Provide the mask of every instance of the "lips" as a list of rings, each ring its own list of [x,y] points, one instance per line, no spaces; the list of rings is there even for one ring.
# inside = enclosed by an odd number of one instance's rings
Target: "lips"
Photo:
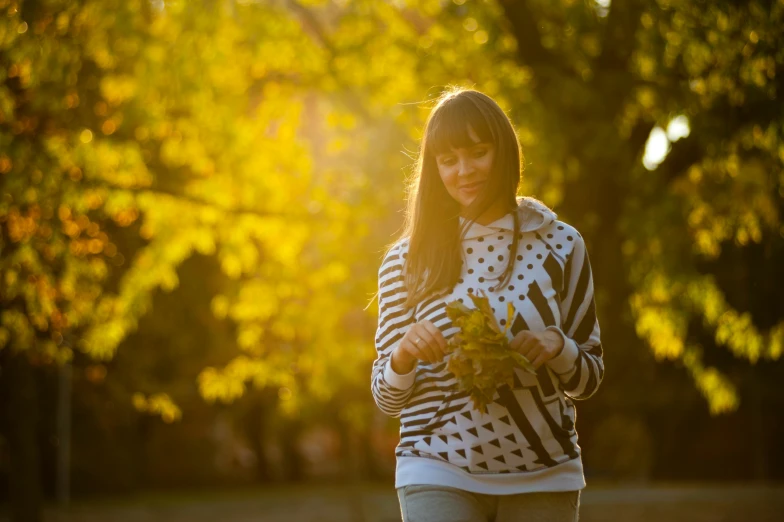
[[[477,188],[482,185],[485,181],[479,181],[477,182],[463,185],[458,188],[461,189],[469,190]]]

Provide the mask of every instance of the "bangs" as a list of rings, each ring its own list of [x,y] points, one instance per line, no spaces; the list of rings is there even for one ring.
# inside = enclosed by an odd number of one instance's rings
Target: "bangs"
[[[449,152],[454,148],[467,148],[475,145],[469,135],[468,130],[469,124],[481,142],[495,143],[495,140],[487,121],[482,113],[471,100],[458,97],[450,100],[437,109],[429,123],[426,138],[427,146],[433,156]]]

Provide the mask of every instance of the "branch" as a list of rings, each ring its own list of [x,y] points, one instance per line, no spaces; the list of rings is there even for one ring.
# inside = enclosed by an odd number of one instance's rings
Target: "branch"
[[[338,54],[335,46],[327,32],[320,24],[316,17],[311,10],[300,4],[295,0],[288,0],[286,3],[291,11],[298,17],[305,32],[318,42],[328,53],[327,68],[330,75],[337,85],[343,88],[345,92],[351,93],[355,90],[355,86],[347,85],[342,79],[334,66],[335,58]],[[356,96],[347,96],[342,100],[349,108],[361,117],[365,121],[372,121],[372,117]]]
[[[689,136],[674,142],[670,152],[657,170],[665,183],[670,184],[687,171],[689,167],[699,162],[706,153],[705,136],[712,142],[717,143],[730,138],[742,128],[755,124],[766,127],[781,117],[781,110],[775,100],[764,99],[745,104],[739,107],[732,105],[730,101],[725,98],[719,103],[714,104],[709,110],[698,115],[696,119],[690,121],[691,130]]]
[[[267,212],[255,208],[221,203],[187,194],[173,189],[160,186],[154,187],[139,186],[135,187],[119,187],[100,180],[83,180],[78,183],[79,188],[96,188],[129,192],[137,195],[148,194],[169,197],[184,203],[216,209],[231,215],[249,215],[260,218],[284,218],[296,221],[307,221],[321,219],[317,214],[312,214],[306,211],[298,213],[285,214],[278,212]]]
[[[542,46],[540,33],[536,23],[537,19],[531,11],[526,1],[506,0],[501,0],[500,3],[506,14],[506,17],[512,26],[512,31],[518,43],[518,54],[523,61],[530,65],[535,65],[545,63],[554,63],[552,53]]]
[[[261,218],[284,218],[297,221],[313,220],[318,217],[307,212],[299,213],[283,214],[279,212],[266,212],[253,208],[222,204],[215,201],[211,201],[171,190],[167,190],[162,188],[145,188],[133,189],[134,188],[125,190],[139,194],[147,193],[167,197],[194,205],[217,209],[228,214],[239,215],[249,215]]]
[[[639,157],[642,153],[645,145],[651,132],[655,125],[655,122],[639,120],[632,129],[628,140],[629,148],[635,158]]]
[[[635,36],[639,25],[644,2],[640,0],[613,1],[612,3],[605,27],[604,36],[601,47],[601,54],[595,59],[596,71],[610,71],[623,72],[627,71],[629,62],[635,47]]]
[[[625,0],[623,1],[613,1],[604,29],[600,55],[592,62],[592,68],[595,72],[594,82],[606,100],[607,109],[612,116],[617,116],[623,109],[624,102],[635,88],[635,76],[631,72],[629,67],[632,55],[635,48],[635,36],[639,26],[643,0]]]
[[[705,153],[704,148],[694,132],[691,132],[689,136],[678,140],[672,143],[671,150],[656,170],[659,175],[661,180],[665,185],[669,185],[676,179],[685,173],[693,165],[700,162]]]
[[[517,57],[521,63],[534,69],[537,75],[536,91],[547,92],[549,78],[547,74],[542,72],[549,69],[557,71],[568,76],[575,76],[575,73],[566,67],[561,57],[547,49],[541,44],[541,35],[537,23],[538,17],[533,14],[526,0],[500,0],[501,5],[511,26],[511,31],[518,43]]]
[[[311,11],[294,0],[290,0],[286,3],[290,10],[294,12],[298,15],[304,31],[320,43],[323,47],[329,51],[330,62],[335,54],[335,49],[333,44],[320,25]]]

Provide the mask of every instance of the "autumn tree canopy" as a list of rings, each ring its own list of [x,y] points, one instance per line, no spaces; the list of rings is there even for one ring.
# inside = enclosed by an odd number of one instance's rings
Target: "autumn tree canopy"
[[[611,3],[563,1],[375,1],[240,2],[5,0],[0,26],[3,79],[0,90],[0,231],[0,345],[37,362],[66,361],[76,349],[98,359],[109,359],[149,307],[152,293],[199,281],[179,281],[178,268],[190,255],[214,256],[232,283],[212,298],[213,314],[237,325],[237,356],[229,365],[207,368],[197,377],[205,399],[232,401],[249,385],[283,388],[293,411],[299,397],[326,398],[347,382],[361,387],[372,352],[369,341],[376,308],[368,306],[381,249],[398,227],[408,167],[431,99],[447,84],[472,86],[496,98],[515,121],[526,159],[524,192],[541,198],[584,232],[595,268],[598,304],[611,364],[631,365],[638,350],[650,350],[657,360],[681,361],[716,414],[737,406],[734,381],[710,362],[710,353],[725,349],[741,360],[779,359],[784,345],[784,313],[775,289],[781,283],[783,174],[781,87],[783,4],[652,0]],[[163,393],[138,399],[138,405],[176,419],[179,410]],[[655,137],[668,153],[657,162],[642,162]],[[619,390],[635,388],[634,373],[617,379]],[[674,120],[687,132],[665,133]]]

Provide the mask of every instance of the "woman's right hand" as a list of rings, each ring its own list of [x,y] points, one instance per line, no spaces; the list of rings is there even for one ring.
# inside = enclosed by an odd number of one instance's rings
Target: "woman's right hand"
[[[419,360],[429,363],[441,362],[447,351],[447,343],[441,331],[431,322],[424,320],[412,325],[405,334],[399,345],[393,352],[391,356],[391,365],[396,374],[408,374],[415,366]]]

